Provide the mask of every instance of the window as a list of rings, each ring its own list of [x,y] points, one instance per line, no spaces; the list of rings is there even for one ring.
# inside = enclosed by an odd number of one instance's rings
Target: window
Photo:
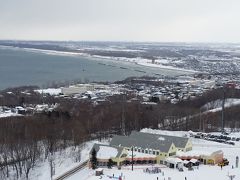
[[[148,150],[145,150],[146,155],[148,152]]]
[[[171,152],[173,153],[169,153],[169,157],[170,156],[176,155],[176,152]]]
[[[141,149],[139,147],[138,152],[141,152]]]
[[[153,155],[157,154],[156,153],[156,151],[153,151]]]
[[[157,150],[157,155],[159,155],[159,152]]]
[[[142,149],[142,153],[144,153],[144,149]]]
[[[127,154],[123,154],[122,153],[121,158],[127,157]]]

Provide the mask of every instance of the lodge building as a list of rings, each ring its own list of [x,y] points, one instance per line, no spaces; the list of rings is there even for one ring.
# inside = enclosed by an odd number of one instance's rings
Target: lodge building
[[[175,156],[177,151],[186,152],[192,150],[192,143],[190,139],[185,137],[180,137],[172,136],[157,134],[146,133],[133,131],[129,136],[121,136],[117,135],[113,137],[109,145],[95,144],[90,152],[90,156],[93,149],[95,149],[97,153],[97,157],[98,165],[102,166],[106,166],[110,158],[113,161],[115,165],[120,166],[129,164],[133,161],[134,164],[164,164],[166,159],[172,156]],[[131,156],[133,152],[133,157]]]

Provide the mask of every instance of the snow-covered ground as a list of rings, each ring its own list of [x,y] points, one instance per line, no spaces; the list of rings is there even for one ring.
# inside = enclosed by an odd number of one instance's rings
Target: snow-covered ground
[[[8,117],[15,116],[23,116],[19,114],[16,112],[18,111],[14,112],[9,108],[7,108],[7,109],[2,106],[0,106],[0,118]]]
[[[87,160],[89,157],[89,153],[94,143],[108,144],[108,140],[104,140],[101,142],[97,141],[93,140],[95,141],[90,141],[83,144],[81,148],[80,146],[80,150],[78,150],[79,146],[78,145],[75,149],[74,147],[70,147],[60,152],[55,153],[53,159],[54,159],[53,163],[54,165],[55,175],[52,177],[55,178],[61,175],[65,172],[79,165],[83,162]],[[37,163],[36,167],[34,167],[34,169],[30,171],[29,178],[31,180],[51,180],[50,173],[50,164],[47,158],[45,160],[43,156]],[[16,176],[10,172],[10,178],[6,180],[16,180]],[[25,176],[21,176],[20,180],[25,180]],[[77,179],[81,179],[81,176],[80,178]],[[77,160],[78,162],[75,161]]]
[[[28,110],[34,112],[35,112],[52,111],[58,107],[60,105],[56,103],[57,104],[41,104],[31,105],[23,107],[19,106],[13,107],[0,106],[0,118],[3,118],[17,116],[23,116],[27,114],[25,114]]]
[[[23,116],[17,113],[13,113],[13,112],[8,111],[6,112],[0,112],[0,118],[8,117],[15,116]]]
[[[63,92],[62,91],[60,88],[49,88],[47,89],[43,89],[35,90],[35,92],[37,92],[41,94],[41,93],[45,94],[54,95],[58,95]]]
[[[152,168],[152,165],[140,166],[135,166],[132,172],[130,166],[126,166],[119,170],[116,168],[109,169],[105,168],[103,169],[104,173],[102,177],[103,180],[109,180],[111,176],[117,177],[116,180],[122,174],[122,179],[131,180],[157,180],[157,176],[159,180],[168,180],[169,177],[172,180],[185,180],[185,176],[187,180],[227,180],[229,179],[228,175],[236,175],[235,180],[240,180],[240,167],[235,169],[235,160],[236,156],[240,156],[240,142],[236,142],[235,146],[213,142],[208,141],[201,139],[196,139],[192,138],[193,146],[193,151],[198,152],[213,152],[221,149],[224,153],[224,157],[228,159],[230,163],[229,166],[225,166],[222,170],[219,166],[215,165],[216,166],[208,165],[200,165],[199,169],[195,168],[193,171],[189,171],[184,167],[184,172],[180,172],[176,169],[172,169],[162,166],[161,165],[161,170],[165,173],[149,174],[142,171],[146,168]],[[86,168],[83,170],[68,178],[68,180],[96,180],[101,178],[94,175],[94,171],[90,169]],[[143,129],[142,132],[147,132],[178,136],[188,136],[190,132],[178,131],[163,131],[147,129]],[[240,133],[231,134],[236,137],[240,137]],[[232,170],[232,166],[234,167]]]
[[[217,101],[210,102],[203,106],[207,111],[208,109],[208,112],[214,112],[221,111],[222,109],[222,100],[215,100]],[[234,106],[240,105],[240,99],[233,98],[229,98],[225,100],[225,106],[224,104],[225,108],[226,108]]]
[[[114,177],[118,177],[122,175],[122,179],[125,180],[158,180],[169,180],[170,177],[171,179],[172,180],[185,180],[185,176],[188,180],[229,180],[228,176],[226,175],[232,175],[230,174],[236,175],[236,176],[235,180],[239,180],[240,173],[240,169],[231,169],[230,165],[229,167],[224,167],[222,171],[220,167],[215,166],[211,166],[201,165],[199,169],[195,169],[192,171],[188,171],[185,167],[183,172],[180,172],[175,169],[163,168],[161,168],[162,172],[162,173],[153,174],[149,174],[142,171],[146,168],[152,168],[145,166],[135,167],[134,171],[129,170],[131,169],[127,169],[117,170],[116,168],[108,169],[104,169],[104,174],[102,178],[95,176],[93,171],[88,169],[85,169],[79,173],[72,176],[72,177],[68,178],[68,180],[96,180],[100,179],[105,180],[110,180],[114,173]],[[114,179],[118,179],[120,178],[116,178]]]
[[[235,142],[235,146],[231,145],[208,141],[201,139],[196,139],[192,138],[193,145],[193,149],[192,153],[197,152],[201,152],[205,153],[221,150],[224,152],[224,157],[228,159],[231,165],[223,167],[223,169],[216,165],[215,166],[207,165],[200,165],[199,169],[194,169],[194,171],[189,171],[184,167],[184,172],[180,172],[176,169],[172,169],[165,167],[167,166],[159,165],[134,166],[134,171],[131,171],[131,166],[124,166],[120,171],[116,168],[109,169],[105,168],[103,169],[104,173],[102,177],[103,180],[110,180],[109,176],[119,177],[122,173],[123,179],[130,180],[157,180],[157,176],[159,180],[168,180],[168,176],[173,180],[185,180],[185,176],[189,180],[228,180],[227,174],[233,174],[237,176],[234,180],[240,180],[240,167],[232,169],[233,165],[235,168],[235,160],[236,156],[240,156],[240,142]],[[105,140],[101,142],[95,141],[90,141],[86,143],[82,147],[80,152],[72,147],[67,148],[61,152],[57,152],[54,156],[55,172],[55,178],[73,168],[77,166],[89,158],[89,153],[94,143],[108,144],[109,140]],[[50,168],[48,160],[46,160],[38,163],[37,167],[30,171],[30,179],[39,180],[50,180]],[[95,176],[95,172],[90,169],[86,168],[69,177],[67,180],[97,180],[101,178]],[[194,132],[178,131],[168,131],[147,129],[143,129],[142,132],[154,133],[177,136],[188,136]],[[143,172],[144,169],[158,167],[165,173],[150,174]],[[236,133],[232,133],[230,136],[236,137],[240,137],[240,132]],[[80,162],[76,162],[75,160],[78,156],[79,152],[81,156]],[[13,180],[15,176],[12,176],[9,180]]]
[[[165,59],[162,63],[161,61],[158,63],[154,63],[154,64],[150,61],[152,60],[147,59],[139,58],[137,60],[133,59],[130,60],[130,62],[137,62],[135,63],[143,66],[153,67],[163,69],[176,70],[189,72],[194,73],[198,72],[197,71],[184,69],[171,66],[167,65],[164,64],[166,64],[166,60]]]

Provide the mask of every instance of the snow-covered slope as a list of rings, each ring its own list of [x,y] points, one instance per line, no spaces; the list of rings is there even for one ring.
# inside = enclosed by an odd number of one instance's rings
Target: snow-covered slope
[[[185,178],[188,180],[227,180],[229,179],[228,175],[235,175],[235,180],[240,180],[240,168],[235,168],[235,160],[236,156],[240,156],[240,142],[236,142],[235,146],[213,142],[208,141],[201,139],[196,139],[192,138],[193,146],[193,152],[211,152],[221,150],[224,152],[224,156],[230,161],[230,165],[223,167],[223,169],[216,165],[215,166],[209,165],[200,165],[199,169],[195,168],[193,171],[189,171],[184,167],[184,172],[180,172],[176,169],[172,169],[159,165],[151,166],[153,165],[139,166],[134,166],[134,171],[131,171],[131,167],[126,166],[119,170],[115,168],[110,169],[104,168],[104,174],[101,179],[104,180],[109,180],[113,173],[116,180],[122,174],[123,179],[130,180],[153,180],[158,178],[158,180],[168,180],[169,178],[172,180],[185,180]],[[94,171],[89,169],[85,169],[79,172],[72,176],[67,179],[69,180],[97,180],[100,178],[94,175]],[[155,133],[168,135],[179,136],[187,136],[193,132],[175,131],[164,131],[148,129],[143,129],[142,132]],[[156,166],[161,168],[164,173],[152,174],[146,173],[142,171],[147,168],[151,169]],[[231,136],[239,136],[240,134],[236,133]],[[232,170],[232,166],[234,167]]]
[[[203,106],[203,110],[204,109],[208,112],[214,112],[221,111],[222,109],[222,100],[218,99],[220,100],[213,101],[208,103]],[[233,98],[229,98],[225,100],[225,106],[224,104],[225,108],[226,108],[234,106],[240,105],[240,99]]]

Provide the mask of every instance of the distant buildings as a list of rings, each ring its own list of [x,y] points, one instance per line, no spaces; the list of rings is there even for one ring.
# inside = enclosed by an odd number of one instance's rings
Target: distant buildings
[[[79,94],[89,91],[95,91],[97,89],[106,89],[106,86],[101,84],[77,84],[77,85],[66,87],[61,88],[62,94],[67,95]]]

